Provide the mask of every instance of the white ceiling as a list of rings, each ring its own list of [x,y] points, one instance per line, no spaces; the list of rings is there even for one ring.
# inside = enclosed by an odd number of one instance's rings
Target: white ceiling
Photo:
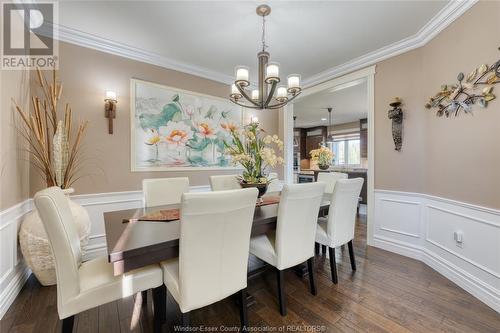
[[[280,62],[282,79],[292,73],[300,73],[304,79],[414,35],[446,6],[448,1],[232,1],[59,1],[59,25],[139,49],[207,72],[218,73],[228,77],[233,76],[234,67],[238,65],[249,65],[254,79],[257,65],[256,55],[260,48],[261,20],[255,13],[256,6],[263,2],[271,4],[272,12],[267,21],[267,41],[272,60]]]
[[[352,86],[344,85],[345,88],[339,87],[323,91],[300,98],[293,104],[294,116],[297,116],[295,127],[302,127],[304,128],[316,126],[324,126],[328,125],[328,114],[327,107],[332,107],[332,125],[348,123],[366,118],[368,113],[367,86],[366,80],[361,80],[352,83]],[[343,89],[337,90],[339,88]]]

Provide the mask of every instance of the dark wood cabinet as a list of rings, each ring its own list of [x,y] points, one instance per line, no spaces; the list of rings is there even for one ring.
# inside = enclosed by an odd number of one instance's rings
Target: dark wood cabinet
[[[367,119],[361,119],[360,122],[360,157],[363,158],[367,158],[368,156],[368,126]]]
[[[299,142],[300,152],[300,159],[310,159],[310,154],[309,154],[311,150],[319,148],[321,142],[323,142],[326,140],[327,130],[326,126],[318,126],[320,127],[304,128],[298,128],[293,130],[300,130],[300,138]]]
[[[306,153],[305,158],[310,158],[310,154],[309,156],[310,151],[316,149],[320,147],[320,142],[321,144],[324,140],[323,136],[321,135],[317,135],[319,136],[311,136],[307,137],[306,142]]]

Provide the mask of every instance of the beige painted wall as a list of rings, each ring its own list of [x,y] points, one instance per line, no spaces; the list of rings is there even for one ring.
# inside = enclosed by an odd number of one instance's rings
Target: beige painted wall
[[[486,110],[477,109],[473,117],[464,115],[451,119],[441,119],[423,107],[428,98],[436,92],[442,83],[453,83],[459,71],[467,72],[483,62],[491,63],[500,57],[497,48],[500,44],[500,2],[481,2],[476,5],[424,47],[387,60],[377,64],[375,80],[375,188],[426,193],[500,209],[500,99],[494,100]],[[65,85],[64,99],[71,102],[77,116],[91,121],[86,142],[88,162],[83,172],[92,174],[75,185],[78,193],[89,193],[134,190],[139,189],[141,180],[147,177],[163,177],[189,175],[192,185],[208,184],[208,172],[182,172],[130,173],[129,79],[133,77],[217,96],[226,97],[227,87],[220,83],[68,44],[60,43],[61,77]],[[1,176],[2,186],[0,208],[6,208],[26,198],[26,164],[19,159],[19,142],[15,137],[11,128],[12,120],[10,97],[23,95],[27,88],[22,88],[25,80],[18,72],[2,72]],[[401,96],[405,102],[404,139],[402,152],[394,151],[391,133],[391,122],[387,118],[388,104],[393,96]],[[119,103],[114,135],[108,135],[103,114],[103,91],[114,88],[118,93]],[[278,112],[256,111],[256,115],[271,133],[280,133]],[[31,193],[41,188],[40,178],[31,174]],[[499,86],[494,89],[499,94]]]
[[[86,162],[81,173],[90,175],[75,183],[76,194],[137,190],[141,189],[141,181],[145,178],[189,176],[191,185],[206,185],[210,174],[234,173],[235,171],[138,172],[130,172],[130,137],[129,92],[130,78],[135,78],[215,96],[227,97],[229,89],[226,85],[213,81],[144,63],[65,43],[60,43],[60,78],[64,84],[63,99],[71,104],[75,118],[89,120],[89,128],[85,140],[85,150]],[[116,90],[118,96],[117,117],[114,122],[114,135],[108,135],[107,121],[104,117],[104,90]],[[265,130],[278,134],[278,111],[255,111]],[[32,194],[44,186],[39,177],[33,176],[30,181]]]
[[[456,118],[437,118],[434,112],[423,108],[429,97],[435,94],[443,83],[455,83],[457,74],[461,72],[468,73],[482,63],[491,64],[500,58],[500,53],[497,49],[500,45],[500,1],[481,1],[452,24],[424,47],[382,62],[377,65],[375,80],[375,159],[375,188],[383,189],[420,192],[494,208],[500,208],[500,84],[493,88],[499,98],[491,103],[487,109],[475,108],[474,116],[462,115]],[[403,150],[399,153],[393,150],[391,131],[391,122],[386,118],[390,99],[395,96],[403,97],[405,114],[404,125]]]
[[[29,104],[29,72],[25,71],[9,70],[0,70],[0,90],[1,94],[0,109],[0,177],[1,181],[0,200],[0,210],[3,210],[27,199],[29,195],[29,165],[28,158],[25,151],[26,147],[26,142],[18,135],[17,128],[21,125],[20,120],[15,112],[14,105],[12,98],[22,107],[26,108]]]

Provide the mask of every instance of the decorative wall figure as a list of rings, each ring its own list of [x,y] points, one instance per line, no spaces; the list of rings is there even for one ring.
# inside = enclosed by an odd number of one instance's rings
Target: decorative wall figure
[[[395,97],[389,105],[393,108],[388,111],[388,118],[392,120],[392,134],[395,146],[395,150],[400,151],[402,146],[402,141],[403,119],[403,112],[401,108],[402,101],[399,97]]]
[[[462,72],[457,75],[458,84],[448,85],[443,85],[440,92],[430,99],[425,106],[427,109],[435,108],[439,109],[436,114],[440,117],[444,115],[448,117],[453,114],[457,116],[462,109],[465,113],[472,113],[472,105],[477,104],[483,108],[487,107],[488,103],[497,97],[492,93],[494,84],[500,83],[500,59],[491,66],[484,64],[475,69],[466,76]]]

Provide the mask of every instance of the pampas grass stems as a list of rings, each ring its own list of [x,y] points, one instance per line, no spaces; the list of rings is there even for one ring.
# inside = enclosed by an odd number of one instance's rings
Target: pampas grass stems
[[[68,104],[65,105],[62,123],[64,127],[64,132],[69,148],[69,156],[67,165],[64,166],[64,175],[62,183],[57,184],[55,167],[52,160],[53,148],[51,141],[56,133],[58,121],[57,111],[58,103],[61,97],[63,89],[63,85],[57,81],[57,72],[53,69],[52,76],[52,83],[49,84],[46,78],[38,67],[37,72],[38,84],[42,90],[43,98],[43,102],[38,96],[33,96],[31,100],[33,111],[25,111],[13,100],[17,112],[21,117],[23,126],[17,130],[26,141],[29,147],[25,150],[33,157],[29,160],[45,178],[47,186],[51,186],[58,185],[62,188],[68,188],[76,181],[82,177],[76,175],[81,171],[79,153],[88,122],[80,122],[77,128],[75,139],[71,141],[72,127],[72,110]]]

